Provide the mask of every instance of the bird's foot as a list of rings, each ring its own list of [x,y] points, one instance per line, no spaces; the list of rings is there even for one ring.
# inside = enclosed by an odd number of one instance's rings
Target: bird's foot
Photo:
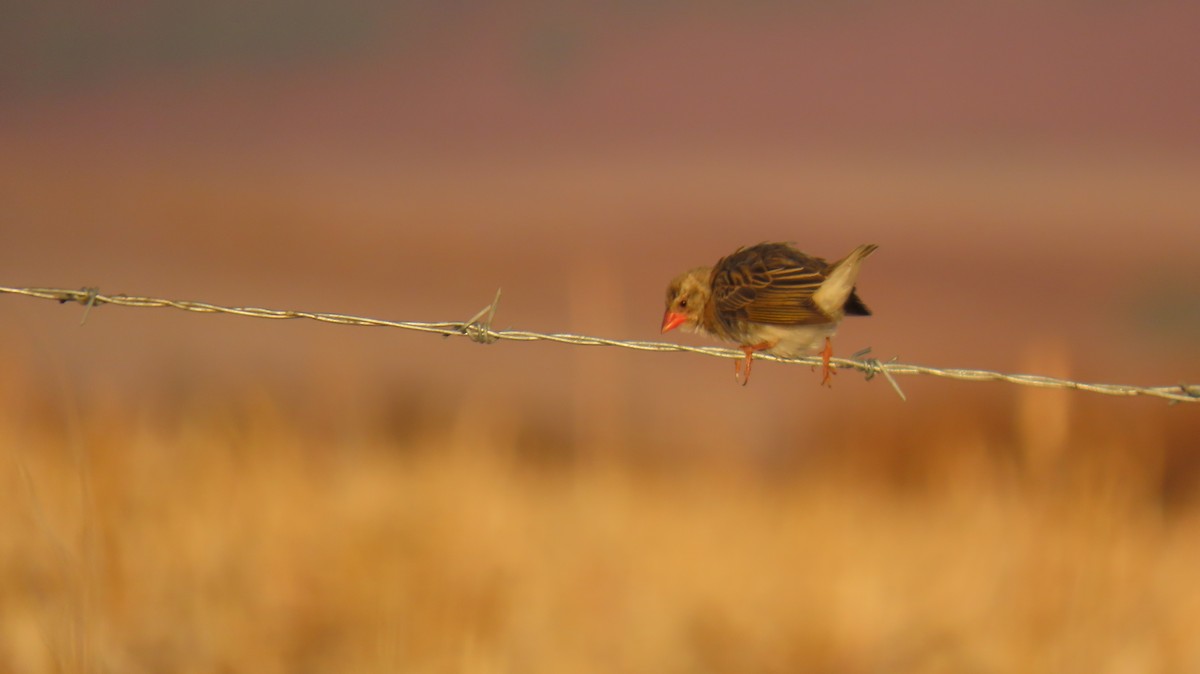
[[[774,345],[765,341],[754,345],[744,345],[739,348],[745,353],[744,359],[735,360],[735,381],[739,381],[743,387],[748,383],[752,365],[754,352],[764,350],[769,348]]]
[[[830,361],[833,352],[830,337],[825,337],[825,348],[821,351],[822,361],[822,375],[821,386],[831,386],[832,376],[837,374],[835,368],[831,365]]]

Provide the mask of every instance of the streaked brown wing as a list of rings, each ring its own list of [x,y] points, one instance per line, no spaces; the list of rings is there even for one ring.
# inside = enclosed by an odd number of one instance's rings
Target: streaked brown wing
[[[764,243],[737,251],[719,261],[714,268],[712,278],[713,305],[717,319],[731,332],[738,321],[782,325],[799,325],[824,323],[831,320],[821,312],[812,301],[813,294],[824,280],[828,265],[824,260],[807,255],[784,243]]]

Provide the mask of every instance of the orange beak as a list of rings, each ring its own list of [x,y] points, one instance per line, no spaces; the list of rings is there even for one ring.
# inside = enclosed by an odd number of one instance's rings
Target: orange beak
[[[661,331],[660,332],[665,333],[678,327],[687,321],[688,319],[687,315],[677,312],[667,311],[664,316]]]

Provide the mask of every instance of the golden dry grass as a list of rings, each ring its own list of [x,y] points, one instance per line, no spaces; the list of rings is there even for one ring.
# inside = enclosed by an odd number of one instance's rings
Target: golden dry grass
[[[1072,411],[1068,429],[1047,436],[1028,397],[1014,406],[1010,391],[948,404],[945,400],[832,419],[803,444],[768,458],[747,449],[656,457],[653,446],[583,451],[547,426],[466,403],[418,405],[402,395],[340,428],[316,423],[279,391],[237,394],[232,402],[195,394],[151,400],[75,392],[38,398],[35,385],[9,376],[0,393],[0,672],[1187,672],[1199,667],[1200,520],[1194,500],[1196,411],[1137,401],[1085,401]]]

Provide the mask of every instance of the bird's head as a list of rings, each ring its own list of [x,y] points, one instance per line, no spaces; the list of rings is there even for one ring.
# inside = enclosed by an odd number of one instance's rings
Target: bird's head
[[[666,306],[661,331],[664,333],[681,326],[694,330],[701,325],[702,312],[711,295],[710,284],[711,268],[701,267],[686,272],[675,278],[667,288]]]

